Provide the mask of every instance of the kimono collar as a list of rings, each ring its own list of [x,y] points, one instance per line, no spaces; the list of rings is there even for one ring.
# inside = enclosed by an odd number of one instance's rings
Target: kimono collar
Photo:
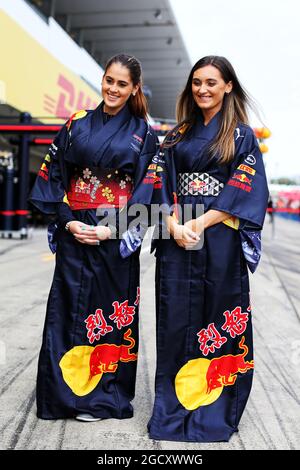
[[[76,121],[72,131],[71,144],[66,152],[65,159],[71,163],[83,165],[90,166],[98,166],[115,135],[128,124],[135,120],[131,113],[127,104],[115,115],[106,121],[103,112],[104,101],[94,110],[90,112],[84,119]]]
[[[91,123],[91,128],[87,145],[91,149],[96,150],[93,152],[94,156],[99,158],[103,153],[106,147],[106,143],[119,131],[122,126],[132,118],[129,108],[127,104],[115,115],[111,117],[107,122],[104,117],[103,110],[104,102],[101,102],[99,106],[95,110],[92,114]]]
[[[221,111],[220,111],[214,115],[207,125],[204,125],[204,118],[202,114],[203,113],[199,113],[199,117],[196,123],[195,127],[195,131],[196,137],[203,137],[208,140],[210,140],[214,138],[218,132],[220,127],[221,121]]]
[[[105,124],[114,116],[103,111],[103,123]]]
[[[110,133],[110,129],[112,131],[120,128],[125,122],[129,120],[132,116],[130,112],[128,104],[125,105],[117,114],[112,116],[108,119],[106,119],[104,109],[104,102],[103,100],[93,112],[92,115],[92,127],[104,128],[103,127],[105,123],[105,133]]]

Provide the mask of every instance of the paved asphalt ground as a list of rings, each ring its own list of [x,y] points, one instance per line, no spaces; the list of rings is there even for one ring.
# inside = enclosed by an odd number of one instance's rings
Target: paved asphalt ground
[[[0,240],[0,324],[1,328],[0,345],[0,449],[95,449],[100,450],[151,449],[164,450],[179,449],[300,449],[300,237],[300,223],[276,218],[274,235],[267,219],[264,235],[264,252],[261,264],[256,274],[251,276],[256,368],[254,383],[249,402],[240,424],[239,430],[228,443],[197,444],[149,440],[145,426],[150,416],[154,395],[155,345],[154,280],[154,259],[144,248],[142,254],[141,345],[139,358],[136,397],[133,403],[135,410],[134,418],[120,421],[112,419],[93,423],[81,423],[74,420],[45,421],[37,419],[35,403],[35,377],[46,303],[54,266],[54,258],[48,250],[45,230],[37,230],[29,240]]]

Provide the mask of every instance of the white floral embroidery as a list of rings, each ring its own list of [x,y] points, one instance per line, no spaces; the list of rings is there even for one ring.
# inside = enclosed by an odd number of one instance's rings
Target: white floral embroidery
[[[123,189],[126,187],[126,182],[123,180],[121,180],[119,184],[120,188]]]
[[[94,185],[90,195],[91,199],[91,200],[95,200],[96,196],[96,193],[99,187],[102,186],[102,185],[98,179],[96,179],[96,181]]]
[[[125,179],[127,180],[125,181],[130,181],[133,179],[128,175],[126,175]]]
[[[88,179],[90,178],[92,173],[90,169],[89,171],[89,168],[85,168],[87,169],[83,170],[83,177]]]
[[[99,181],[98,180],[96,176],[92,176],[90,179],[91,184],[95,184]]]

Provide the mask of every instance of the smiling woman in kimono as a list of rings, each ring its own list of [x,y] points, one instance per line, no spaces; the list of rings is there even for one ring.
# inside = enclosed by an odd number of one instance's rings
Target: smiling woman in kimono
[[[154,410],[148,426],[151,439],[201,442],[226,441],[236,432],[251,388],[254,363],[253,356],[251,312],[247,266],[254,271],[260,257],[260,235],[268,200],[268,192],[263,160],[255,137],[248,123],[246,108],[249,101],[231,65],[225,58],[210,56],[198,61],[191,71],[185,88],[178,102],[178,126],[166,138],[160,153],[155,157],[161,172],[165,165],[162,195],[167,193],[167,199],[161,196],[160,203],[176,203],[173,215],[167,216],[167,227],[171,235],[169,239],[156,240],[157,352],[157,365]],[[189,206],[192,212],[187,222],[178,220],[179,212]],[[202,215],[197,214],[197,207],[203,207]],[[159,199],[156,189],[155,201]]]
[[[50,245],[57,248],[55,273],[49,297],[41,351],[39,359],[37,385],[37,415],[42,419],[75,418],[84,421],[89,421],[106,418],[130,418],[134,414],[130,401],[134,398],[138,344],[139,270],[139,251],[129,258],[123,260],[119,254],[118,227],[118,216],[138,187],[156,150],[156,136],[147,123],[147,104],[141,88],[141,68],[137,59],[122,54],[109,59],[102,81],[103,102],[93,111],[81,111],[72,116],[57,135],[42,165],[29,200],[44,213],[57,215],[56,231],[50,230]],[[112,223],[104,224],[108,214]]]

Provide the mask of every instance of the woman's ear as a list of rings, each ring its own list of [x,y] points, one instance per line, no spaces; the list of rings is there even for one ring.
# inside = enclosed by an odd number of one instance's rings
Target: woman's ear
[[[140,84],[138,84],[133,87],[132,95],[135,96],[140,87]]]
[[[225,91],[227,95],[228,94],[232,91],[233,87],[232,81],[229,81],[226,85]]]

